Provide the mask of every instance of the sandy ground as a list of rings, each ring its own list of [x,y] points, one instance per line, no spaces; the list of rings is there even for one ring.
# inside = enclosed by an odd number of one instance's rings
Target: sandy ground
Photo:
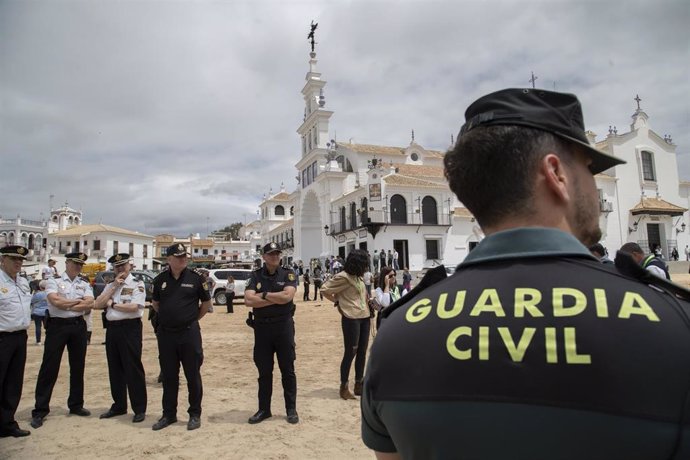
[[[95,458],[208,459],[350,459],[373,458],[373,454],[361,442],[359,401],[343,401],[338,397],[339,371],[342,347],[339,315],[330,302],[298,302],[296,317],[298,399],[299,425],[290,425],[286,421],[277,363],[274,374],[273,418],[256,425],[247,425],[247,420],[256,410],[257,373],[252,360],[253,333],[245,324],[246,308],[243,304],[236,305],[234,314],[224,313],[226,307],[216,306],[216,312],[206,316],[202,321],[205,360],[202,370],[204,389],[202,428],[191,432],[186,431],[186,387],[182,373],[178,413],[178,423],[159,432],[152,432],[151,427],[160,416],[162,388],[156,381],[158,370],[156,340],[149,323],[145,324],[144,347],[144,365],[146,369],[149,407],[146,421],[140,424],[131,424],[131,414],[101,421],[97,416],[106,411],[111,403],[104,346],[104,334],[99,321],[95,321],[92,341],[86,360],[85,407],[92,411],[92,417],[69,416],[66,405],[68,386],[67,356],[63,357],[62,367],[51,401],[51,412],[42,428],[34,430],[29,427],[30,413],[33,406],[36,377],[40,366],[43,348],[34,344],[33,324],[29,330],[29,342],[23,396],[16,416],[21,427],[33,431],[30,437],[0,439],[0,458],[24,459]],[[672,272],[674,281],[689,288],[690,278],[685,264],[678,263]],[[300,287],[295,299],[303,298]]]
[[[68,415],[67,402],[69,371],[66,352],[51,402],[51,412],[40,429],[29,428],[36,380],[42,357],[43,347],[35,344],[33,323],[29,330],[29,341],[23,395],[16,417],[21,427],[32,432],[27,438],[0,438],[0,458],[25,459],[91,458],[252,459],[337,459],[374,458],[361,441],[359,401],[344,401],[339,398],[339,367],[342,350],[340,317],[330,302],[299,301],[295,318],[296,324],[298,399],[299,425],[287,424],[277,362],[274,374],[273,417],[257,425],[248,425],[247,420],[257,409],[257,372],[252,360],[253,332],[245,323],[247,307],[235,304],[235,314],[225,314],[225,307],[218,306],[201,321],[205,359],[202,370],[204,388],[202,426],[198,431],[186,431],[187,390],[182,372],[178,411],[178,423],[158,432],[151,431],[151,427],[161,415],[162,386],[156,383],[158,369],[156,340],[149,322],[145,323],[143,361],[147,374],[148,408],[146,421],[139,424],[131,424],[132,413],[106,420],[97,419],[111,405],[104,342],[104,331],[94,317],[93,337],[87,353],[85,375],[85,407],[93,412],[89,418]],[[300,288],[295,299],[303,298]]]

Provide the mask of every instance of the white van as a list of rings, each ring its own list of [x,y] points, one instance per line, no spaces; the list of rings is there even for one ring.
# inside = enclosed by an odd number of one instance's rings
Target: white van
[[[234,287],[235,298],[243,298],[246,285],[246,283],[252,271],[248,269],[219,269],[209,270],[209,276],[216,282],[212,296],[215,304],[226,305],[227,301],[225,293],[226,289],[228,276],[232,276],[234,279],[235,289]]]

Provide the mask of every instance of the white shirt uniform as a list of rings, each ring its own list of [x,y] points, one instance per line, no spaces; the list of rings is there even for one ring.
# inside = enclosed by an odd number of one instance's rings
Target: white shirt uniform
[[[136,280],[131,273],[127,277],[122,285],[117,287],[112,297],[113,302],[117,304],[126,304],[133,303],[138,305],[139,309],[135,312],[125,312],[119,311],[109,308],[106,311],[106,317],[108,321],[116,321],[120,320],[142,318],[146,295],[144,282]],[[109,284],[106,288],[110,289],[115,282]]]
[[[0,332],[11,332],[28,329],[30,323],[31,299],[32,296],[28,281],[24,277],[17,275],[16,281],[12,279],[0,268]]]
[[[77,275],[74,280],[70,280],[67,274],[65,273],[59,278],[47,279],[46,294],[56,293],[61,297],[68,300],[77,300],[89,297],[93,297],[93,291],[89,283],[85,281]],[[60,309],[52,305],[48,298],[48,306],[51,317],[66,318],[71,318],[83,316],[85,312],[79,311],[69,311]]]

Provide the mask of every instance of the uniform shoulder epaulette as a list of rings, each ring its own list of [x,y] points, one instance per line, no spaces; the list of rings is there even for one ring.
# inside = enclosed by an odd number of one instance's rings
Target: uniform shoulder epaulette
[[[656,276],[647,270],[643,268],[634,260],[630,254],[618,251],[615,258],[615,266],[621,274],[635,279],[646,284],[654,286],[662,290],[674,295],[683,300],[690,301],[690,290],[676,284],[669,280]]]
[[[201,272],[196,268],[195,268],[191,270],[193,271],[193,272],[203,278],[203,276],[204,276],[202,272]]]

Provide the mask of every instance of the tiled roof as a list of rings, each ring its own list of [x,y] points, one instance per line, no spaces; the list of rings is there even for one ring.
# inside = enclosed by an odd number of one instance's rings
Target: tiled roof
[[[286,192],[281,192],[268,198],[267,201],[289,201],[289,194]]]
[[[393,164],[398,169],[398,173],[403,175],[419,177],[425,177],[444,178],[444,171],[443,167],[439,166],[413,165],[407,164]]]
[[[448,185],[430,181],[407,176],[399,174],[393,174],[383,178],[387,185],[393,185],[410,186],[432,188],[448,189]]]
[[[474,217],[470,211],[467,208],[463,207],[455,207],[454,210],[453,214],[455,217],[459,217],[472,218]]]
[[[366,144],[356,144],[346,143],[344,144],[338,144],[341,146],[348,149],[361,153],[365,153],[375,155],[377,154],[382,155],[402,155],[405,149],[400,147],[383,146]]]
[[[80,235],[89,233],[104,232],[116,233],[133,236],[155,238],[152,236],[112,226],[101,224],[90,224],[88,225],[82,225],[74,226],[64,230],[53,233],[51,236],[58,236],[56,237],[67,236]]]
[[[659,198],[649,198],[643,197],[639,203],[630,210],[633,215],[647,214],[652,215],[662,215],[679,216],[689,209],[687,209],[673,204]]]
[[[345,143],[339,145],[345,148],[361,153],[376,155],[403,155],[407,147],[383,146],[379,145],[363,144]],[[439,151],[425,149],[420,146],[418,147],[427,153],[430,157],[443,158],[444,153]]]

